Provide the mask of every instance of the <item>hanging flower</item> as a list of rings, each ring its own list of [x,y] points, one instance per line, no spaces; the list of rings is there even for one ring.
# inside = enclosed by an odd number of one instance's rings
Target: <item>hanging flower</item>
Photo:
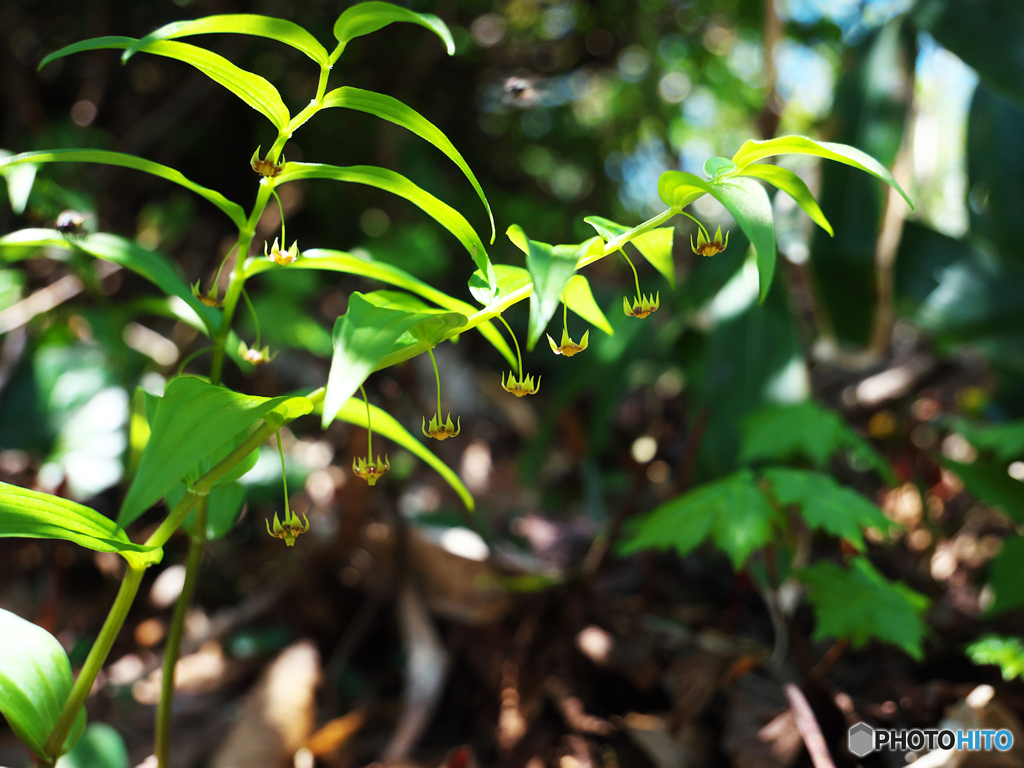
[[[722,238],[721,227],[719,226],[713,239],[708,238],[706,230],[700,225],[695,246],[691,234],[691,247],[694,253],[706,257],[713,256],[725,250],[728,243],[728,231],[723,242]]]
[[[560,344],[558,346],[549,334],[547,336],[552,351],[557,355],[563,355],[567,357],[571,357],[588,348],[589,330],[585,332],[579,344],[575,343],[569,336],[567,328],[563,327],[563,332]]]
[[[430,421],[428,426],[424,416],[422,428],[423,434],[428,437],[431,437],[439,441],[443,441],[451,437],[455,437],[460,433],[461,429],[460,416],[458,420],[458,428],[453,423],[449,414],[445,423],[441,423],[438,412]]]
[[[295,540],[297,536],[309,530],[309,522],[305,515],[303,515],[304,522],[295,514],[291,512],[286,503],[285,519],[283,523],[279,521],[277,513],[275,511],[272,529],[269,521],[265,521],[268,533],[273,537],[283,539],[288,547],[294,546]]]
[[[369,486],[374,486],[377,480],[389,471],[390,467],[387,455],[382,461],[378,455],[376,461],[373,461],[370,456],[354,458],[352,468],[354,474],[367,482]]]
[[[267,244],[265,241],[265,256],[279,265],[283,266],[291,264],[295,262],[300,254],[296,241],[294,241],[291,247],[286,251],[282,251],[277,237],[273,244],[268,254],[267,249]]]
[[[218,307],[222,305],[222,303],[214,293],[207,295],[202,295],[199,285],[200,285],[198,279],[195,284],[191,285],[191,291],[193,296],[199,301],[206,306],[213,307]],[[214,284],[213,290],[216,291],[216,284]]]
[[[634,298],[632,308],[627,299],[623,296],[623,311],[628,316],[639,318],[645,318],[658,309],[660,305],[660,292],[654,297],[645,296],[641,294],[638,298]]]
[[[269,345],[262,346],[262,349],[253,348],[249,348],[244,341],[240,341],[238,352],[240,357],[246,361],[254,365],[258,365],[271,362],[278,355],[277,350],[270,354]]]
[[[513,373],[509,372],[507,379],[507,383],[504,375],[502,379],[502,388],[511,393],[517,397],[536,394],[539,390],[540,377],[537,378],[535,385],[533,375],[526,375],[517,381]]]

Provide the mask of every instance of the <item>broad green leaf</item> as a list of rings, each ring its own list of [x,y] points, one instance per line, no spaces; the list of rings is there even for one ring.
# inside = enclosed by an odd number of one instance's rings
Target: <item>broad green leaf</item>
[[[669,171],[661,174],[658,184],[658,194],[662,201],[671,208],[680,211],[697,199],[711,191],[708,182],[692,174],[678,171]]]
[[[370,34],[394,22],[407,22],[420,25],[434,32],[445,44],[447,52],[451,56],[455,51],[454,41],[448,28],[439,18],[433,15],[416,13],[400,6],[384,2],[363,2],[352,6],[344,11],[334,24],[334,34],[340,45],[331,55],[331,62],[335,62],[349,41],[357,37]]]
[[[129,756],[123,739],[113,727],[104,723],[96,722],[89,724],[81,738],[72,750],[57,762],[56,768],[129,768]]]
[[[974,447],[982,451],[991,451],[997,460],[1007,462],[1024,457],[1024,421],[1019,420],[995,425],[977,425],[965,420],[959,420],[956,426],[957,431],[963,434]]]
[[[731,160],[721,157],[712,157],[705,161],[704,166],[704,171],[707,178],[711,181],[735,170],[736,166]]]
[[[476,311],[472,305],[450,296],[394,266],[383,262],[354,256],[344,252],[326,249],[311,249],[303,252],[299,259],[291,265],[281,266],[265,258],[259,257],[251,258],[246,267],[246,278],[273,269],[315,269],[353,274],[391,284],[417,294],[443,308],[469,316]],[[475,327],[509,362],[515,361],[515,355],[497,328],[489,321]],[[499,284],[502,265],[497,265]]]
[[[377,307],[427,315],[421,323],[413,327],[409,332],[415,340],[432,348],[447,338],[450,331],[465,325],[466,316],[460,313],[446,311],[430,307],[420,299],[409,294],[396,291],[381,290],[362,295],[364,299]]]
[[[736,166],[736,173],[743,173],[750,164],[769,157],[785,154],[798,154],[811,155],[828,159],[857,168],[885,182],[895,189],[906,201],[913,211],[914,204],[885,167],[867,153],[848,145],[829,142],[820,142],[803,136],[785,136],[763,141],[749,140],[742,145],[732,159]]]
[[[45,744],[59,717],[61,710],[71,691],[73,681],[70,663],[62,646],[49,632],[9,611],[0,610],[0,709],[14,733],[40,759],[46,759]],[[85,729],[86,716],[84,707],[80,712],[63,746],[64,752],[74,747]]]
[[[280,130],[286,129],[290,119],[288,111],[275,87],[264,78],[239,68],[223,57],[199,47],[173,41],[157,41],[136,49],[139,51],[175,59],[193,66],[240,98],[251,107],[265,116]],[[52,60],[83,51],[103,49],[127,49],[139,42],[135,38],[114,36],[91,39],[67,46],[46,56],[40,64],[40,69]]]
[[[245,485],[234,481],[218,485],[210,491],[207,501],[206,526],[205,539],[212,540],[221,538],[232,529],[245,502],[247,489]],[[179,483],[164,497],[169,510],[179,503],[187,491],[186,486]],[[196,512],[194,508],[183,521],[182,528],[190,534],[194,534]],[[259,450],[252,452],[258,460]],[[252,468],[253,463],[246,471]]]
[[[563,294],[567,308],[591,324],[610,335],[614,335],[614,330],[593,297],[587,277],[576,273],[569,281],[564,289]]]
[[[24,212],[36,175],[37,165],[30,163],[25,163],[1,172],[5,178],[7,186],[8,198],[12,210],[16,215],[20,215]],[[13,153],[0,149],[0,161],[5,161],[12,157]]]
[[[1024,483],[1010,476],[1005,465],[978,460],[970,464],[957,462],[943,457],[940,462],[959,477],[968,492],[980,500],[999,507],[1018,523],[1024,523]]]
[[[635,525],[633,534],[622,547],[622,553],[627,554],[646,548],[675,549],[682,555],[687,554],[709,537],[728,555],[736,569],[741,568],[751,553],[772,539],[775,512],[750,470],[741,470],[720,480],[706,484],[660,505]]]
[[[900,582],[889,581],[876,570],[866,558],[858,556],[851,561],[849,569],[844,569],[832,562],[824,561],[793,573],[797,578],[809,586],[808,600],[814,605],[817,620],[812,639],[849,638],[854,648],[862,648],[872,637],[897,646],[919,661],[923,656],[921,645],[927,630],[923,616],[930,600]]]
[[[532,283],[530,274],[525,268],[504,264],[495,264],[495,270],[497,291],[492,292],[483,273],[478,270],[472,275],[469,281],[469,290],[476,300],[486,307],[502,303],[515,293],[528,288],[532,291]]]
[[[1004,680],[1012,680],[1024,675],[1024,642],[1018,637],[988,634],[966,647],[966,654],[975,665],[995,665],[999,667]]]
[[[458,494],[469,511],[476,510],[473,496],[457,474],[428,449],[389,414],[375,406],[370,406],[373,430],[408,450],[432,467]],[[365,403],[360,399],[350,398],[337,413],[336,418],[365,428],[367,425]]]
[[[44,229],[25,229],[0,237],[0,256],[6,256],[11,253],[20,258],[26,255],[23,250],[24,246],[82,251],[94,257],[113,262],[140,275],[157,286],[166,294],[177,297],[190,307],[206,326],[208,333],[214,333],[220,326],[221,314],[218,310],[204,305],[193,296],[190,289],[178,274],[172,261],[158,252],[148,250],[125,238],[107,233],[97,233],[69,238],[56,230]]]
[[[424,323],[436,323],[439,316],[422,312],[414,312],[377,306],[359,292],[350,294],[347,313],[337,319],[333,332],[334,352],[327,384],[323,413],[323,428],[327,427],[339,411],[381,361],[401,346],[402,337]],[[446,313],[451,315],[452,328],[465,324],[466,316],[456,313]]]
[[[236,439],[237,435],[273,412],[282,420],[289,420],[312,410],[312,405],[306,397],[283,396],[271,399],[240,394],[191,376],[180,376],[169,382],[151,424],[151,437],[144,451],[118,518],[121,525],[128,525],[166,494],[177,483],[205,459]]]
[[[989,565],[989,582],[996,597],[988,613],[995,614],[1024,606],[1024,546],[1024,536],[1012,535],[1003,540],[1003,547]]]
[[[750,414],[744,422],[740,462],[809,460],[817,469],[825,469],[831,457],[846,449],[876,469],[887,482],[893,483],[892,471],[884,459],[862,438],[846,424],[838,413],[824,408],[811,401],[801,403],[765,406]]]
[[[459,168],[470,182],[487,211],[491,228],[491,244],[495,241],[495,226],[492,212],[486,197],[477,179],[462,156],[443,132],[417,112],[393,97],[348,86],[345,86],[331,91],[325,95],[323,106],[348,108],[371,114],[403,127],[432,144],[450,158]]]
[[[466,219],[456,210],[416,185],[402,175],[386,169],[370,166],[339,167],[331,165],[287,162],[277,179],[277,183],[309,178],[321,178],[369,185],[390,192],[406,199],[419,207],[458,238],[487,278],[490,284],[494,285],[494,270],[481,240]]]
[[[835,236],[832,227],[824,215],[805,182],[796,174],[789,170],[778,166],[765,164],[757,164],[746,167],[742,175],[758,178],[768,182],[789,195],[804,211],[808,216],[831,236]]]
[[[674,227],[662,227],[638,234],[623,242],[632,242],[648,262],[664,276],[671,286],[675,287],[675,270],[672,256],[673,248]],[[630,232],[630,228],[599,216],[589,216],[583,220],[590,224],[606,242],[610,242]]]
[[[878,507],[860,494],[835,482],[831,477],[818,472],[778,467],[765,470],[764,475],[771,485],[773,494],[781,505],[799,505],[801,515],[812,530],[822,530],[845,540],[859,551],[864,551],[865,546],[861,528],[876,528],[885,532],[891,524]]]
[[[302,27],[288,20],[252,14],[222,14],[191,20],[172,22],[161,27],[135,42],[122,55],[122,61],[127,62],[130,57],[151,43],[162,40],[169,40],[196,35],[219,33],[234,33],[272,39],[286,44],[304,53],[321,66],[329,65],[329,55],[324,46]]]
[[[59,539],[71,542],[95,551],[119,553],[131,564],[140,565],[159,562],[162,552],[160,548],[133,544],[123,529],[110,519],[90,508],[66,499],[0,482],[0,537],[36,538]]]
[[[527,350],[533,349],[561,302],[562,293],[566,285],[575,273],[576,265],[579,258],[579,246],[554,246],[527,239],[526,265],[533,283],[533,289],[530,295],[530,312],[527,339]],[[517,224],[509,228],[510,238],[514,237],[514,241],[523,239],[525,235]]]
[[[93,149],[58,149],[52,150],[27,152],[0,159],[0,173],[8,175],[18,167],[55,162],[75,162],[96,163],[129,168],[145,172],[167,180],[186,188],[202,197],[220,209],[240,228],[245,227],[246,215],[241,206],[227,199],[220,193],[193,182],[175,169],[136,156],[112,151]]]

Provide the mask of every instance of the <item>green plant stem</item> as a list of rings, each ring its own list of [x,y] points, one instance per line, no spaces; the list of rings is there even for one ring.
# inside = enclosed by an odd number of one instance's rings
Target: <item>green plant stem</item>
[[[287,250],[285,221],[285,216],[282,202],[278,194],[275,189],[272,189],[272,194],[277,204],[279,211],[279,215],[281,222],[281,246],[282,250]]]
[[[431,349],[427,349],[434,369],[437,386],[437,416],[439,423],[441,419],[440,378],[435,358]]]
[[[181,363],[177,369],[175,376],[181,376],[184,371],[185,367],[197,357],[200,355],[210,351],[214,349],[213,345],[208,345],[197,350],[187,356]]]
[[[642,301],[642,296],[639,283],[638,274],[633,263],[623,249],[620,249],[620,252],[630,266],[633,272],[635,280],[637,295],[637,300],[638,302]]]
[[[683,211],[678,212],[694,221],[697,225],[700,231],[703,235],[705,240],[712,241],[708,231],[701,222],[692,215],[684,210]]]
[[[55,760],[60,754],[63,745],[121,629],[140,586],[146,566],[135,567],[129,566],[123,579],[117,596],[98,637],[92,647],[67,700],[64,705],[58,720],[45,745],[45,752]]]
[[[253,305],[246,291],[242,289],[241,294],[248,308],[255,327],[255,347],[258,351],[260,347],[261,336],[260,329],[259,320]]]
[[[283,488],[285,508],[286,522],[291,516],[289,504],[289,496],[287,486],[286,466],[280,430],[276,430],[276,439],[281,461]]]
[[[516,373],[521,376],[522,374],[522,364],[520,348],[516,336],[508,324],[504,319],[502,315],[498,315],[498,318],[507,329],[515,344],[517,356],[518,366]]]
[[[197,506],[194,532],[187,557],[185,580],[171,619],[164,658],[161,694],[156,715],[154,750],[160,768],[166,768],[169,763],[170,733],[173,708],[175,669],[180,656],[180,650],[186,616],[192,603],[206,539],[207,496]]]
[[[361,383],[360,387],[360,391],[362,394],[366,408],[367,418],[368,444],[368,461],[373,462],[372,439],[372,427],[371,422],[370,409],[367,396],[363,385]]]

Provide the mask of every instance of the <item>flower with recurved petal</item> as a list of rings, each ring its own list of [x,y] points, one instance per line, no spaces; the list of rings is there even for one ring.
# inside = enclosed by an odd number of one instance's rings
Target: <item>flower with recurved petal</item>
[[[511,393],[517,397],[536,394],[539,390],[540,377],[538,377],[535,385],[533,375],[526,375],[517,380],[513,373],[509,373],[506,381],[505,377],[502,378],[502,388]]]
[[[694,253],[706,257],[713,256],[725,250],[728,243],[728,232],[726,233],[724,242],[722,238],[721,227],[719,226],[715,234],[714,238],[709,240],[703,227],[699,228],[696,245],[694,245],[692,235],[691,236],[691,247]]]
[[[443,441],[451,437],[457,436],[461,431],[461,420],[459,416],[458,421],[458,427],[453,423],[449,414],[445,423],[441,421],[438,412],[430,421],[428,426],[424,416],[422,430],[425,436],[434,438],[439,441]]]
[[[626,297],[623,297],[623,311],[628,316],[639,318],[645,318],[658,309],[660,305],[660,292],[654,297],[640,295],[639,299],[635,298],[631,307]]]
[[[258,365],[271,362],[279,354],[276,350],[271,354],[268,345],[263,346],[262,349],[253,348],[249,348],[244,341],[240,341],[238,353],[242,359],[254,365]]]
[[[195,284],[191,285],[191,291],[193,296],[203,304],[210,307],[218,307],[222,305],[222,303],[216,295],[212,294],[203,296],[199,286],[200,284],[198,280]]]
[[[283,156],[280,163],[276,164],[268,159],[260,159],[259,156],[260,147],[257,147],[250,161],[250,164],[253,170],[262,176],[272,178],[278,176],[282,172],[285,161]]]
[[[547,336],[552,351],[557,355],[563,355],[567,357],[571,357],[588,348],[589,330],[586,331],[578,345],[569,336],[567,329],[563,326],[563,332],[560,344],[558,346],[548,333]]]
[[[377,480],[389,471],[390,467],[387,454],[382,462],[378,454],[376,461],[374,461],[369,457],[362,457],[354,458],[352,467],[353,473],[367,482],[369,486],[374,486]]]
[[[297,536],[308,531],[309,527],[309,520],[303,515],[304,522],[300,520],[299,516],[293,513],[286,507],[285,518],[283,524],[279,519],[277,513],[274,514],[273,525],[272,530],[269,521],[265,521],[267,528],[269,534],[277,538],[283,539],[287,546],[293,546]]]
[[[296,241],[293,242],[292,246],[285,251],[279,246],[278,238],[275,238],[273,245],[268,254],[267,249],[267,245],[265,241],[265,256],[279,265],[283,266],[291,264],[295,262],[300,254]]]

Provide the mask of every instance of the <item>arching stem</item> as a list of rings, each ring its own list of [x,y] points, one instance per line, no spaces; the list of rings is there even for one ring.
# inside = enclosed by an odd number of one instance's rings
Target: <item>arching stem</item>
[[[214,349],[214,345],[209,345],[199,349],[190,354],[182,361],[177,370],[175,376],[181,376],[187,364],[193,361],[198,356]]]
[[[290,518],[289,496],[288,494],[286,469],[280,430],[276,430],[276,436],[282,467],[282,476],[284,495],[286,520]]]
[[[507,329],[513,340],[516,348],[518,365],[516,373],[521,376],[522,374],[522,364],[520,348],[516,337],[509,325],[504,319],[502,315],[498,314],[497,317]]]
[[[620,248],[620,252],[626,260],[630,266],[632,270],[634,275],[638,300],[639,301],[642,299],[641,294],[638,276],[638,274],[633,263],[624,250]]]
[[[255,341],[255,347],[258,351],[261,345],[261,335],[259,321],[253,305],[244,288],[243,287],[241,294],[248,308],[254,323],[256,340]]]
[[[282,203],[276,189],[272,189],[272,194],[277,202],[279,210],[279,215],[281,222],[281,247],[283,250],[287,248],[286,242],[285,225],[285,217]]]
[[[366,408],[367,420],[368,442],[368,458],[371,463],[373,459],[372,442],[372,430],[370,408],[365,390],[362,384],[360,386],[360,391],[362,394]]]
[[[704,235],[705,240],[710,241],[711,239],[707,229],[704,226],[697,218],[685,211],[678,211],[683,215],[689,218],[694,221],[697,225],[700,231]]]
[[[433,365],[437,386],[437,417],[440,422],[441,416],[440,379],[435,357],[434,357],[432,349],[427,350]]]

